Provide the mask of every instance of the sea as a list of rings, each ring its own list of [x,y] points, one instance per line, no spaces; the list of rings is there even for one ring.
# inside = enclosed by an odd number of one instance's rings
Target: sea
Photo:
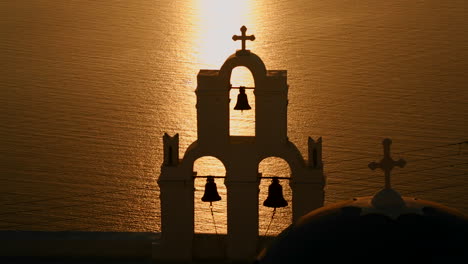
[[[325,204],[355,197],[372,195],[384,186],[384,172],[369,170],[368,164],[383,158],[382,139],[392,138],[392,158],[406,160],[406,167],[392,170],[392,187],[403,195],[435,201],[468,214],[468,2],[464,0],[416,0],[412,1],[334,0],[325,1],[311,0],[163,0],[159,1],[75,0],[2,0],[0,8],[0,230],[161,232],[158,178],[162,161],[162,137],[164,133],[180,136],[180,158],[197,136],[196,99],[197,74],[200,69],[219,69],[228,56],[240,49],[241,43],[232,40],[232,35],[239,35],[242,24],[247,27],[247,35],[255,34],[255,41],[246,41],[247,48],[262,58],[268,70],[288,70],[288,136],[306,158],[308,137],[323,139],[323,160],[326,179]],[[195,233],[226,233],[226,188],[222,178],[215,180],[222,200],[213,204],[213,215],[208,204],[200,201],[206,180],[198,177],[195,181]],[[291,206],[277,209],[273,218],[273,209],[261,206],[267,195],[270,180],[264,178],[260,185],[259,204],[259,234],[277,234],[291,223]],[[255,135],[255,111],[238,112],[230,109],[230,135]],[[263,176],[289,177],[290,168],[284,160],[273,157],[260,161],[259,170]],[[203,157],[196,161],[194,169],[200,175],[226,175],[222,162],[212,157]],[[252,76],[245,67],[234,68],[232,85],[254,86]],[[286,200],[291,201],[291,191],[287,179],[281,180]],[[249,102],[255,107],[254,95],[248,92]],[[232,91],[231,104],[235,103],[237,91]]]

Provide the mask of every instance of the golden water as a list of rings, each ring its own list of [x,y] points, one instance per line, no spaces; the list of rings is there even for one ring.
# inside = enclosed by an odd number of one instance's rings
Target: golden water
[[[268,69],[287,69],[289,82],[288,136],[305,155],[307,138],[323,136],[325,172],[327,176],[326,203],[373,194],[383,185],[383,174],[368,170],[367,163],[381,159],[381,139],[392,137],[394,158],[406,158],[407,168],[394,170],[393,186],[403,194],[437,201],[468,212],[467,163],[468,144],[449,145],[468,140],[468,50],[467,1],[248,1],[244,0],[228,1],[16,1],[0,1],[0,46],[2,53],[0,64],[0,230],[75,230],[160,231],[160,215],[157,179],[162,158],[162,135],[180,133],[181,155],[196,136],[195,88],[197,71],[203,68],[218,69],[226,58],[241,46],[230,38],[245,24],[257,39],[246,46],[263,59]],[[214,232],[209,207],[197,199],[202,196],[204,181],[196,179],[196,232]],[[231,112],[231,134],[253,134],[254,112],[236,113]],[[283,161],[269,159],[262,162],[259,170],[265,175],[287,175],[289,169]],[[194,165],[199,174],[224,174],[224,169],[217,160],[203,158]],[[223,200],[214,207],[218,231],[226,230],[225,188],[221,180],[217,182]],[[275,234],[290,223],[290,207],[279,210],[270,232]],[[234,85],[251,85],[251,74],[239,68],[231,80]],[[264,233],[272,211],[260,206],[260,232]],[[259,203],[265,198],[268,181],[262,181]],[[283,182],[287,199],[291,200],[287,182]]]

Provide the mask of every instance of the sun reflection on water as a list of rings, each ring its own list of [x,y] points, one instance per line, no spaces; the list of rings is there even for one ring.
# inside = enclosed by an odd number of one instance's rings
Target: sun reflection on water
[[[246,35],[255,34],[256,25],[252,14],[253,4],[251,0],[220,1],[214,0],[199,0],[192,2],[195,12],[193,32],[195,40],[194,45],[194,56],[197,60],[196,64],[201,69],[220,69],[225,60],[237,50],[241,48],[241,42],[232,40],[232,36],[241,34],[240,27],[244,25],[248,28]],[[239,92],[238,88],[230,90],[230,136],[255,136],[255,102],[254,89],[246,89],[249,104],[252,109],[243,111],[234,110]],[[209,205],[201,201],[204,191],[206,178],[198,178],[195,182],[196,189],[195,194],[195,233],[214,233],[215,229]],[[227,210],[226,206],[227,192],[223,179],[215,179],[221,200],[213,203],[214,216],[218,233],[227,233]],[[225,169],[223,165],[218,159],[211,157],[203,157],[196,161],[194,169],[201,176],[211,175],[216,176],[225,176]],[[238,67],[233,69],[230,80],[233,87],[243,86],[248,87],[254,87],[254,81],[251,71],[244,67]],[[270,181],[266,180],[261,182],[260,189],[262,189],[259,199],[260,231],[265,232],[266,222],[271,218],[271,210],[260,205],[266,197]],[[261,171],[270,174],[279,171],[274,169],[279,165],[268,159],[262,163]],[[290,209],[277,210],[281,218],[290,217]],[[275,226],[275,220],[268,234],[274,234],[283,229]],[[247,41],[247,49],[255,50],[256,42]],[[290,188],[285,181],[286,197],[290,198]],[[265,164],[270,168],[266,169]],[[289,172],[285,172],[289,177]]]
[[[224,1],[212,0],[195,0],[196,4],[196,8],[198,15],[196,21],[197,26],[196,55],[198,59],[198,63],[203,67],[216,69],[220,67],[226,58],[240,48],[240,43],[232,41],[233,34],[240,34],[240,26],[245,25],[250,29],[255,27],[252,22],[253,20],[250,15],[251,0],[229,0]],[[256,45],[250,42],[248,46],[254,47]],[[251,29],[247,31],[248,35]]]
[[[207,0],[196,0],[192,3],[197,14],[194,19],[195,27],[195,54],[200,68],[219,69],[228,57],[241,47],[241,43],[232,40],[232,35],[241,35],[240,28],[243,24],[248,27],[247,35],[253,34],[256,25],[253,23],[252,10],[252,0],[231,0],[227,1]],[[230,97],[230,134],[234,135],[255,136],[255,106],[253,90],[246,91],[252,109],[247,111],[234,111],[233,109],[237,100],[238,89],[231,90]],[[249,70],[243,67],[238,67],[233,70],[230,83],[234,86],[248,86],[253,87],[253,79]],[[255,47],[255,43],[248,41],[247,49],[251,49]]]

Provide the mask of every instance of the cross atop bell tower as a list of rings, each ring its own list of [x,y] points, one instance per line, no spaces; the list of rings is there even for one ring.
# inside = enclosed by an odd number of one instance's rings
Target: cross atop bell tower
[[[243,25],[240,29],[242,34],[241,36],[235,35],[234,34],[232,38],[234,41],[241,40],[242,42],[242,49],[237,51],[240,54],[248,54],[250,50],[246,50],[246,40],[250,40],[253,41],[255,40],[255,36],[253,35],[247,36],[246,33],[247,28],[244,26]]]

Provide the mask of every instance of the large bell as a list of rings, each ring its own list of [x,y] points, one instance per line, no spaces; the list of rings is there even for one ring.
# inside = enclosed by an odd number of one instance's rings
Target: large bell
[[[218,193],[216,183],[214,182],[214,178],[213,176],[209,176],[208,175],[207,180],[205,187],[205,191],[203,197],[200,199],[204,202],[212,202],[221,200],[221,198]]]
[[[282,187],[279,183],[279,181],[277,177],[272,178],[272,182],[269,187],[268,192],[268,196],[266,200],[264,201],[263,205],[267,207],[277,208],[282,207],[286,207],[289,203],[284,199],[282,191]]]
[[[247,96],[245,92],[245,87],[243,86],[242,85],[239,89],[239,93],[237,98],[237,102],[234,108],[236,110],[250,110],[251,108],[248,102]]]

